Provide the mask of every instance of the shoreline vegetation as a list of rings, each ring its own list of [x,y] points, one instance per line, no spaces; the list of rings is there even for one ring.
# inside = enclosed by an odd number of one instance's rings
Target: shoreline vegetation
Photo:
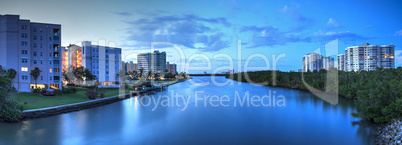
[[[377,123],[386,123],[394,119],[398,119],[402,117],[402,67],[398,67],[397,69],[386,69],[378,68],[374,71],[369,71],[349,72],[339,71],[335,69],[329,70],[323,70],[303,73],[304,79],[306,83],[315,89],[329,93],[336,91],[332,86],[326,87],[327,73],[331,83],[336,79],[338,79],[338,90],[339,96],[345,97],[353,100],[356,105],[357,112],[351,114],[354,116]],[[273,71],[256,71],[252,72],[246,72],[229,75],[228,78],[236,81],[259,84],[261,85],[287,88],[303,90],[308,90],[302,81],[302,73],[298,72],[286,72],[276,71],[276,85],[273,84]],[[339,76],[332,75],[337,73]]]

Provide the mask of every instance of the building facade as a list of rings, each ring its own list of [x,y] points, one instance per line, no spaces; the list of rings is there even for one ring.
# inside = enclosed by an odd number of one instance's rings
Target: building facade
[[[303,58],[303,70],[304,72],[317,70],[318,72],[321,68],[322,70],[323,65],[322,60],[322,55],[315,53],[310,53],[306,55]]]
[[[92,45],[90,41],[83,41],[81,46],[75,45],[69,45],[63,53],[68,55],[67,61],[63,62],[63,64],[68,64],[69,67],[80,67],[82,66],[90,70],[92,74],[94,74],[101,85],[106,85],[117,84],[119,81],[119,76],[117,75],[122,68],[121,57],[121,48],[119,48],[104,46]]]
[[[137,63],[133,63],[133,61],[128,61],[130,62],[123,62],[123,63],[125,70],[126,73],[133,72],[135,71],[138,72],[138,64]]]
[[[152,71],[152,72],[164,75],[167,69],[166,66],[166,53],[164,52],[155,51],[152,53],[141,53],[137,55],[137,58],[138,70],[142,68],[143,70],[144,68],[144,72],[149,72],[151,69]]]
[[[330,57],[322,57],[323,61],[322,59],[323,64],[323,68],[321,69],[329,70],[333,68],[334,68],[334,58]]]
[[[19,91],[25,92],[29,91],[35,87],[35,81],[29,72],[36,67],[41,70],[40,76],[36,79],[37,84],[37,88],[58,89],[62,89],[61,80],[61,60],[62,56],[61,49],[61,25],[57,24],[43,23],[31,22],[30,20],[20,19],[20,15],[0,15],[0,64],[5,69],[14,69],[17,71],[16,78],[13,79],[13,86]]]
[[[337,69],[341,71],[345,71],[345,55],[344,54],[340,54],[338,55],[337,56]]]
[[[376,70],[377,67],[385,68],[386,69],[391,68],[395,68],[395,57],[394,59],[395,51],[395,46],[393,45],[371,45],[367,43],[362,44],[364,45],[347,47],[345,50],[345,59],[344,57],[345,65],[345,70],[348,71],[355,71],[366,70],[364,71]]]

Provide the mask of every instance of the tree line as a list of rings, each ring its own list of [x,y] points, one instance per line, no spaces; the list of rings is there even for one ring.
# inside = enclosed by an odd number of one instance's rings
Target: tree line
[[[261,84],[263,85],[284,87],[296,89],[307,90],[307,88],[303,82],[303,78],[306,83],[314,88],[322,91],[331,92],[338,91],[339,95],[354,100],[358,111],[352,114],[353,116],[379,123],[388,122],[394,118],[402,118],[402,66],[395,69],[386,69],[378,68],[373,71],[365,71],[351,72],[339,71],[335,69],[306,72],[302,73],[300,72],[293,72],[269,71],[259,71],[238,73],[228,76],[229,78],[237,81]],[[331,77],[328,79],[338,79],[338,90],[326,86],[327,77]],[[336,73],[338,74],[337,78],[331,75]]]

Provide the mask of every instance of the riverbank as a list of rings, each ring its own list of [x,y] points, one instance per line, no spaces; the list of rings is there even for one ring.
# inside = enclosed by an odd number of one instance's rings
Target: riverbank
[[[98,99],[94,100],[90,100],[86,99],[86,95],[81,93],[87,89],[79,89],[79,93],[65,95],[63,99],[61,96],[42,96],[38,94],[30,93],[23,93],[26,94],[22,97],[32,97],[29,99],[35,99],[42,98],[36,102],[42,101],[47,102],[46,104],[52,104],[56,100],[43,101],[50,98],[60,100],[57,102],[63,102],[65,103],[75,101],[82,101],[80,102],[67,104],[48,107],[39,108],[35,109],[25,110],[21,112],[21,120],[46,117],[51,116],[77,111],[90,108],[101,106],[120,101],[134,96],[138,96],[149,91],[160,91],[167,87],[179,83],[188,79],[183,79],[167,84],[163,87],[156,87],[152,89],[145,89],[141,91],[131,91],[129,93],[122,95],[118,95],[118,88],[103,88],[110,90],[109,93],[105,93],[105,98]],[[21,102],[19,103],[25,103],[26,106],[29,103]],[[71,99],[70,97],[75,97],[75,99]],[[35,106],[40,106],[44,104],[40,105],[36,104]],[[134,90],[132,88],[128,90]],[[32,94],[34,96],[28,96]],[[111,96],[113,94],[117,95]],[[5,120],[0,120],[1,122]],[[44,100],[42,97],[45,97]]]
[[[395,119],[390,122],[386,124],[382,124],[378,131],[376,135],[376,140],[375,138],[376,144],[392,144],[401,145],[402,143],[402,120],[400,119]]]

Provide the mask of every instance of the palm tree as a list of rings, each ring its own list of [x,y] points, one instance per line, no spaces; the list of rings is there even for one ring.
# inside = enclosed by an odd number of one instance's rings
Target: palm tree
[[[152,79],[152,70],[149,70],[148,73],[147,78],[148,80],[151,76]]]
[[[37,87],[37,79],[40,75],[41,71],[38,67],[36,67],[32,70],[31,71],[30,75],[34,78],[35,82],[35,90]]]
[[[143,68],[140,68],[139,72],[140,71],[139,73],[141,79],[142,78],[144,70]]]
[[[7,70],[8,76],[10,79],[11,80],[13,80],[16,76],[17,73],[16,70],[15,70],[12,68],[11,68]]]

